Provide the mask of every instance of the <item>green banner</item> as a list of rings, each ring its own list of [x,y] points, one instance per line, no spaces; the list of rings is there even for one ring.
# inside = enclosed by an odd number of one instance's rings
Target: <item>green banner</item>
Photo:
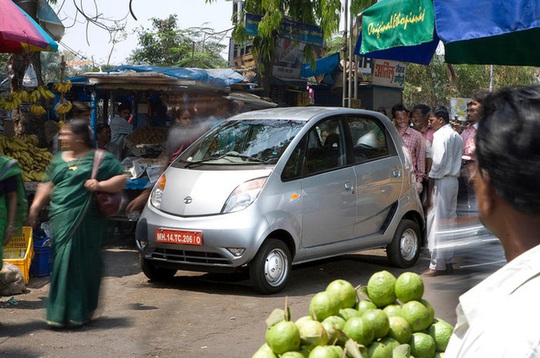
[[[434,26],[434,10],[432,0],[382,0],[363,11],[362,28],[362,43],[360,53],[362,54],[402,46],[413,46],[433,40]]]

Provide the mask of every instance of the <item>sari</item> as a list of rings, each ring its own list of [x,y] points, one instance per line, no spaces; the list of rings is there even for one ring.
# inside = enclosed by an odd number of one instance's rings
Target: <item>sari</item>
[[[22,171],[15,159],[0,155],[0,181],[3,181],[11,177],[15,177],[17,182],[17,210],[15,220],[15,225],[13,231],[13,236],[22,236],[22,226],[26,219],[27,207],[27,203],[23,180],[21,175]],[[0,193],[0,270],[2,269],[3,249],[3,244],[8,215],[8,201],[6,193]]]
[[[52,233],[52,244],[53,266],[51,276],[49,296],[47,303],[47,323],[52,326],[63,327],[67,326],[74,327],[80,326],[89,321],[98,305],[99,293],[103,268],[102,245],[106,228],[106,219],[100,215],[93,194],[84,187],[85,180],[90,180],[95,150],[76,160],[65,163],[60,152],[55,156],[48,167],[44,180],[52,182],[54,188],[51,194],[49,217]],[[119,161],[110,153],[105,153],[96,177],[100,181],[125,173]]]

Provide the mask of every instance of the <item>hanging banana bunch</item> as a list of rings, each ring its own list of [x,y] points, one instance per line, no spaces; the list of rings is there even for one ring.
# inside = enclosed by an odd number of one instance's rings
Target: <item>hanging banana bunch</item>
[[[72,107],[72,103],[70,101],[64,100],[63,101],[61,100],[55,107],[55,112],[59,115],[65,114],[69,112],[70,111]]]
[[[40,105],[34,104],[33,103],[30,107],[30,112],[34,115],[38,117],[41,117],[45,115],[46,113],[46,111],[44,107]]]
[[[30,94],[25,90],[20,90],[15,92],[20,99],[21,99],[22,103],[27,103],[29,102]]]
[[[54,83],[53,86],[53,90],[61,94],[64,94],[70,91],[72,86],[72,84],[70,80],[66,80],[68,81],[59,81]]]
[[[11,92],[6,98],[1,100],[0,102],[1,108],[5,110],[14,110],[18,108],[22,103],[23,102],[20,96],[20,93],[16,92]]]
[[[43,86],[39,86],[38,88],[30,93],[30,101],[31,103],[35,103],[40,99],[42,98],[46,100],[55,98],[55,96],[47,87]]]

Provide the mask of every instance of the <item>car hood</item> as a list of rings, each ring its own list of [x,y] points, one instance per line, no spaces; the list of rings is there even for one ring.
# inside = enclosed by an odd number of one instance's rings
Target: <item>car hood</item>
[[[184,216],[196,216],[220,214],[225,202],[235,188],[244,182],[253,179],[269,176],[272,170],[267,168],[255,170],[199,170],[169,167],[165,172],[166,178],[166,184],[161,203],[160,210],[173,215]]]

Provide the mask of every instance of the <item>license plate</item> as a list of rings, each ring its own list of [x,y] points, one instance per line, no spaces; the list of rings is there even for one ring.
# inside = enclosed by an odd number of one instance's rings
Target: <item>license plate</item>
[[[156,242],[165,243],[178,244],[189,245],[202,246],[202,231],[194,231],[176,230],[160,228],[156,228]]]

